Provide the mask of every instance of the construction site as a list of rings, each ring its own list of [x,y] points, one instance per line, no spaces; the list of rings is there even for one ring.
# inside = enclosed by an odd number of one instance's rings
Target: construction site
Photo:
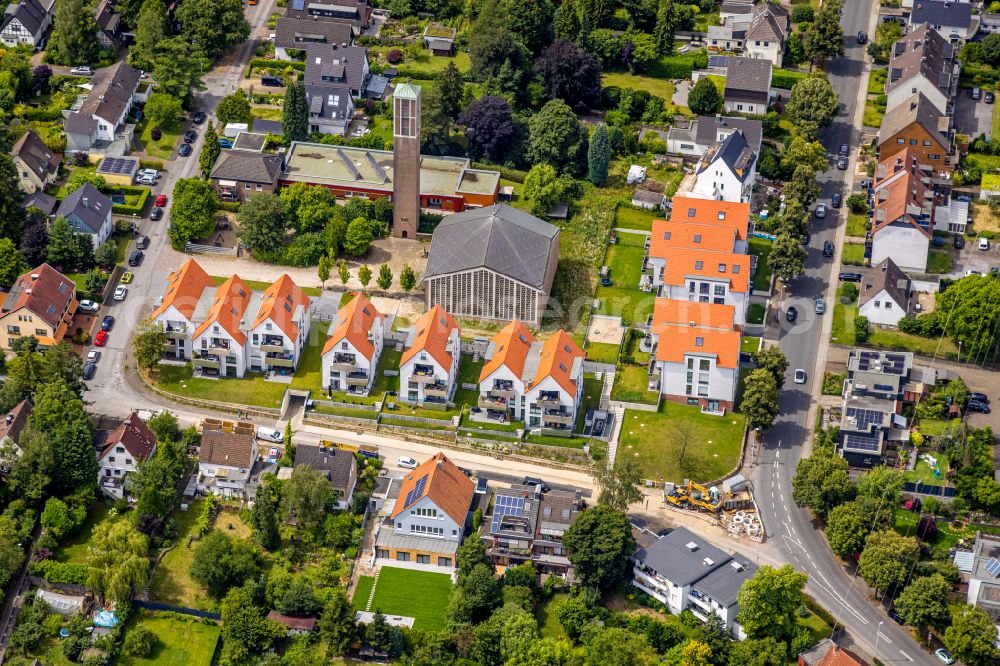
[[[663,488],[661,508],[671,510],[699,513],[713,520],[734,536],[744,536],[756,541],[763,541],[764,531],[762,523],[746,479],[742,475],[738,474],[723,481],[720,487],[715,485],[708,487],[687,479],[681,484],[666,482]]]

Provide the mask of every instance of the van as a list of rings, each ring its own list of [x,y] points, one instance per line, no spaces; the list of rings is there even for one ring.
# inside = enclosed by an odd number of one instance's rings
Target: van
[[[274,443],[279,443],[283,442],[283,433],[275,428],[265,427],[257,427],[256,435],[258,439]]]
[[[416,460],[410,457],[400,456],[397,460],[397,466],[408,469],[416,469],[418,465]]]
[[[990,245],[989,240],[985,237],[980,237],[978,240],[978,249],[983,251],[987,251],[990,249]]]

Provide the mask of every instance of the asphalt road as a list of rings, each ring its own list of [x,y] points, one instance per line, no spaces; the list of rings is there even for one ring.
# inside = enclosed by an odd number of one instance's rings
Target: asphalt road
[[[929,666],[940,663],[868,599],[863,582],[848,575],[830,551],[820,529],[814,527],[808,510],[797,508],[792,500],[791,480],[811,429],[809,423],[812,395],[819,395],[830,325],[823,318],[830,317],[839,261],[822,257],[822,244],[829,239],[840,249],[845,231],[846,209],[834,210],[824,220],[812,219],[811,240],[805,274],[793,281],[773,302],[780,315],[779,343],[789,362],[789,371],[780,400],[781,414],[764,438],[751,476],[771,547],[779,549],[781,557],[809,575],[807,590],[845,626],[855,642],[886,664],[915,664]],[[821,201],[829,204],[832,193],[840,191],[846,200],[852,186],[851,177],[861,139],[856,114],[866,84],[864,47],[857,44],[855,35],[861,30],[874,35],[873,0],[846,2],[842,20],[846,47],[845,56],[829,62],[826,69],[833,87],[840,99],[841,108],[834,122],[821,137],[830,154],[831,168],[817,178],[822,188]],[[851,169],[842,172],[833,166],[839,146],[846,143],[852,147]],[[805,385],[792,384],[791,375],[796,368],[805,369],[810,375]],[[784,320],[787,305],[795,305],[800,315],[794,327]],[[815,299],[827,298],[827,314],[814,315]]]

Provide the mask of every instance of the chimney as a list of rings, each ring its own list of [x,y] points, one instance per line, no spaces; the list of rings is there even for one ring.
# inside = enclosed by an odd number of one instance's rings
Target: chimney
[[[84,207],[88,207],[89,205],[89,200],[87,197],[83,197],[82,200]]]

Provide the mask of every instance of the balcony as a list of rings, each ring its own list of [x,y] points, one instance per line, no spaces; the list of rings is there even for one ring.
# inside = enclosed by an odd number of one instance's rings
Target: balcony
[[[550,405],[560,405],[560,397],[558,393],[553,393],[540,393],[535,403],[541,406]]]
[[[354,371],[356,367],[356,358],[354,354],[344,354],[338,353],[333,356],[331,370],[350,373]]]
[[[423,384],[431,384],[436,383],[440,380],[432,372],[429,374],[412,374],[410,378],[410,383]]]
[[[502,398],[508,400],[512,400],[517,397],[514,388],[513,382],[502,380],[495,380],[492,388],[488,390],[488,394],[496,398]]]
[[[477,403],[479,407],[484,409],[505,411],[510,408],[510,404],[506,398],[495,395],[496,391],[492,391],[485,395],[480,395]]]
[[[291,355],[275,355],[267,354],[264,359],[265,365],[270,366],[293,368],[295,363],[295,358]]]
[[[349,372],[344,379],[349,386],[367,386],[369,381],[369,376],[367,372],[363,371]]]
[[[217,356],[203,355],[192,357],[192,365],[195,367],[208,368],[218,370],[220,369],[220,362]]]
[[[268,343],[262,342],[259,346],[260,351],[265,354],[269,354],[273,353],[278,354],[284,353],[285,349],[283,345],[279,343]]]
[[[210,339],[208,343],[207,352],[214,354],[229,355],[230,352],[229,341],[217,339]]]
[[[447,403],[444,398],[430,397],[425,397],[423,401],[419,405],[425,408],[442,411],[447,410]]]
[[[166,338],[170,340],[179,340],[187,338],[187,333],[186,329],[177,327],[166,327],[164,330]]]
[[[447,398],[448,394],[448,385],[443,382],[436,382],[438,383],[424,385],[424,395],[430,397]]]

